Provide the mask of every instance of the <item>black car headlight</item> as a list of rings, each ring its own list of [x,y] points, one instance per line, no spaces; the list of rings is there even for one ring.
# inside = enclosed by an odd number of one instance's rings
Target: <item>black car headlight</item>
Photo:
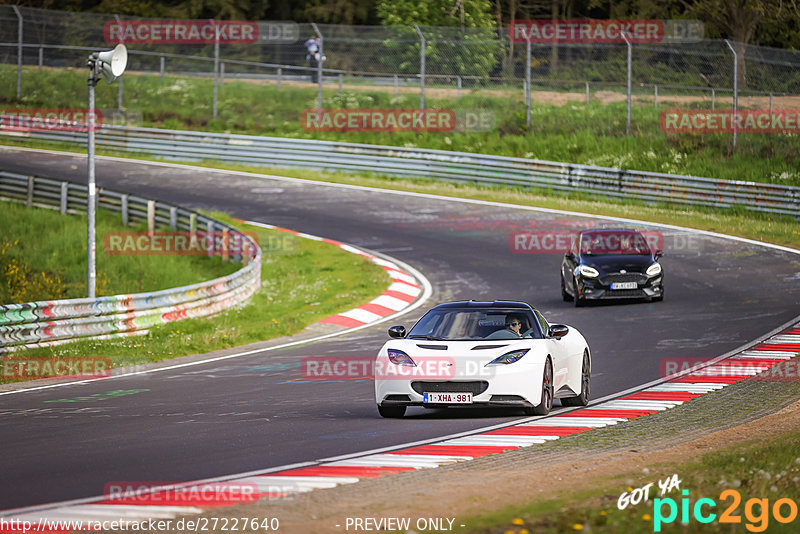
[[[486,364],[486,366],[498,364],[511,364],[516,362],[520,360],[530,349],[521,349],[504,354],[496,358],[490,362]]]

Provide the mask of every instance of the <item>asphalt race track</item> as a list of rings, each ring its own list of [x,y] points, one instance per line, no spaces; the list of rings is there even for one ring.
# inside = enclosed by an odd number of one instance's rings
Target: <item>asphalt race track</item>
[[[537,306],[551,322],[562,322],[580,329],[593,351],[593,397],[597,398],[658,378],[664,358],[713,358],[761,336],[797,315],[800,308],[800,256],[751,244],[664,229],[666,294],[664,302],[593,306],[578,309],[561,300],[558,284],[559,254],[518,254],[509,249],[509,234],[516,230],[555,231],[597,224],[599,220],[528,210],[287,180],[258,178],[241,174],[98,159],[97,184],[205,210],[221,210],[240,218],[260,221],[334,239],[390,255],[422,271],[435,289],[431,301],[397,321],[409,327],[432,304],[457,299],[520,299]],[[319,459],[475,429],[520,418],[521,412],[439,411],[412,409],[404,420],[383,420],[376,412],[371,381],[302,383],[299,368],[276,370],[275,364],[295,364],[306,356],[372,356],[386,338],[386,323],[323,342],[145,375],[0,396],[0,441],[4,457],[0,510],[99,495],[110,481],[182,481],[224,475]],[[86,182],[86,157],[0,150],[0,169]],[[112,391],[125,389],[133,393],[93,402],[45,402]]]

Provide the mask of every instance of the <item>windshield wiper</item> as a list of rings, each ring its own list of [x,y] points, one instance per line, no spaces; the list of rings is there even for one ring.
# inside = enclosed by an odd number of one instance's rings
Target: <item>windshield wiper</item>
[[[438,337],[426,335],[409,335],[408,337],[411,339],[422,339],[432,341],[445,341],[445,339]]]

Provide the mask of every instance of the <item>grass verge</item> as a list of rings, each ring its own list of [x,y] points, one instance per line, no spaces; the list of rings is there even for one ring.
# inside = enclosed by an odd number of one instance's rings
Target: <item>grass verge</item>
[[[656,108],[642,95],[634,101],[631,135],[625,135],[626,109],[625,102],[567,102],[561,105],[547,103],[550,92],[533,93],[532,126],[527,128],[521,90],[473,89],[458,97],[451,91],[432,89],[426,97],[426,107],[456,110],[457,114],[479,111],[476,117],[490,117],[488,131],[416,132],[331,132],[306,131],[301,123],[302,110],[316,108],[317,87],[307,84],[285,84],[280,91],[275,84],[252,80],[227,80],[219,91],[218,117],[212,118],[213,79],[190,77],[144,75],[130,72],[125,75],[124,110],[142,126],[302,138],[464,151],[701,176],[800,185],[800,153],[796,150],[797,134],[739,134],[737,150],[732,150],[730,133],[665,134],[660,127],[660,112],[669,108],[708,108],[710,103],[689,98]],[[24,69],[22,98],[17,99],[13,66],[0,66],[0,104],[5,108],[83,108],[85,104],[85,71],[74,69]],[[404,91],[395,96],[390,87],[366,86],[339,91],[334,86],[323,90],[323,108],[418,108],[419,98],[417,91]],[[116,111],[117,86],[97,86],[97,108]],[[718,101],[717,108],[729,105]],[[114,120],[108,112],[106,122]]]
[[[220,213],[213,213],[214,217],[248,232],[255,233],[264,251],[261,288],[247,304],[209,318],[188,319],[152,328],[147,335],[109,340],[80,340],[62,345],[32,349],[22,352],[27,357],[72,356],[108,356],[115,367],[148,363],[176,357],[219,350],[293,334],[321,319],[356,306],[377,296],[389,285],[390,280],[385,271],[365,258],[326,243],[305,239],[281,232],[239,223]]]
[[[27,206],[14,202],[1,202],[0,207],[0,224],[4,234],[0,239],[0,303],[14,303],[86,297],[86,215],[82,214],[61,216],[58,211]],[[98,245],[96,251],[97,295],[102,296],[153,291],[197,283],[229,274],[241,267],[236,264],[222,261],[220,257],[161,255],[116,255],[106,253],[103,246],[103,236],[110,232],[129,231],[146,231],[146,222],[127,227],[122,226],[119,215],[100,208],[96,218],[96,233]]]

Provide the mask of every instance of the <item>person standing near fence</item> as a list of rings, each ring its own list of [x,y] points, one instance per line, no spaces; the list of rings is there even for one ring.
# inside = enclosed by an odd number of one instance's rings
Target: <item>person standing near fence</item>
[[[304,45],[307,51],[306,58],[308,64],[311,69],[311,83],[317,83],[318,63],[320,61],[319,46],[319,38],[312,36],[304,43]]]

